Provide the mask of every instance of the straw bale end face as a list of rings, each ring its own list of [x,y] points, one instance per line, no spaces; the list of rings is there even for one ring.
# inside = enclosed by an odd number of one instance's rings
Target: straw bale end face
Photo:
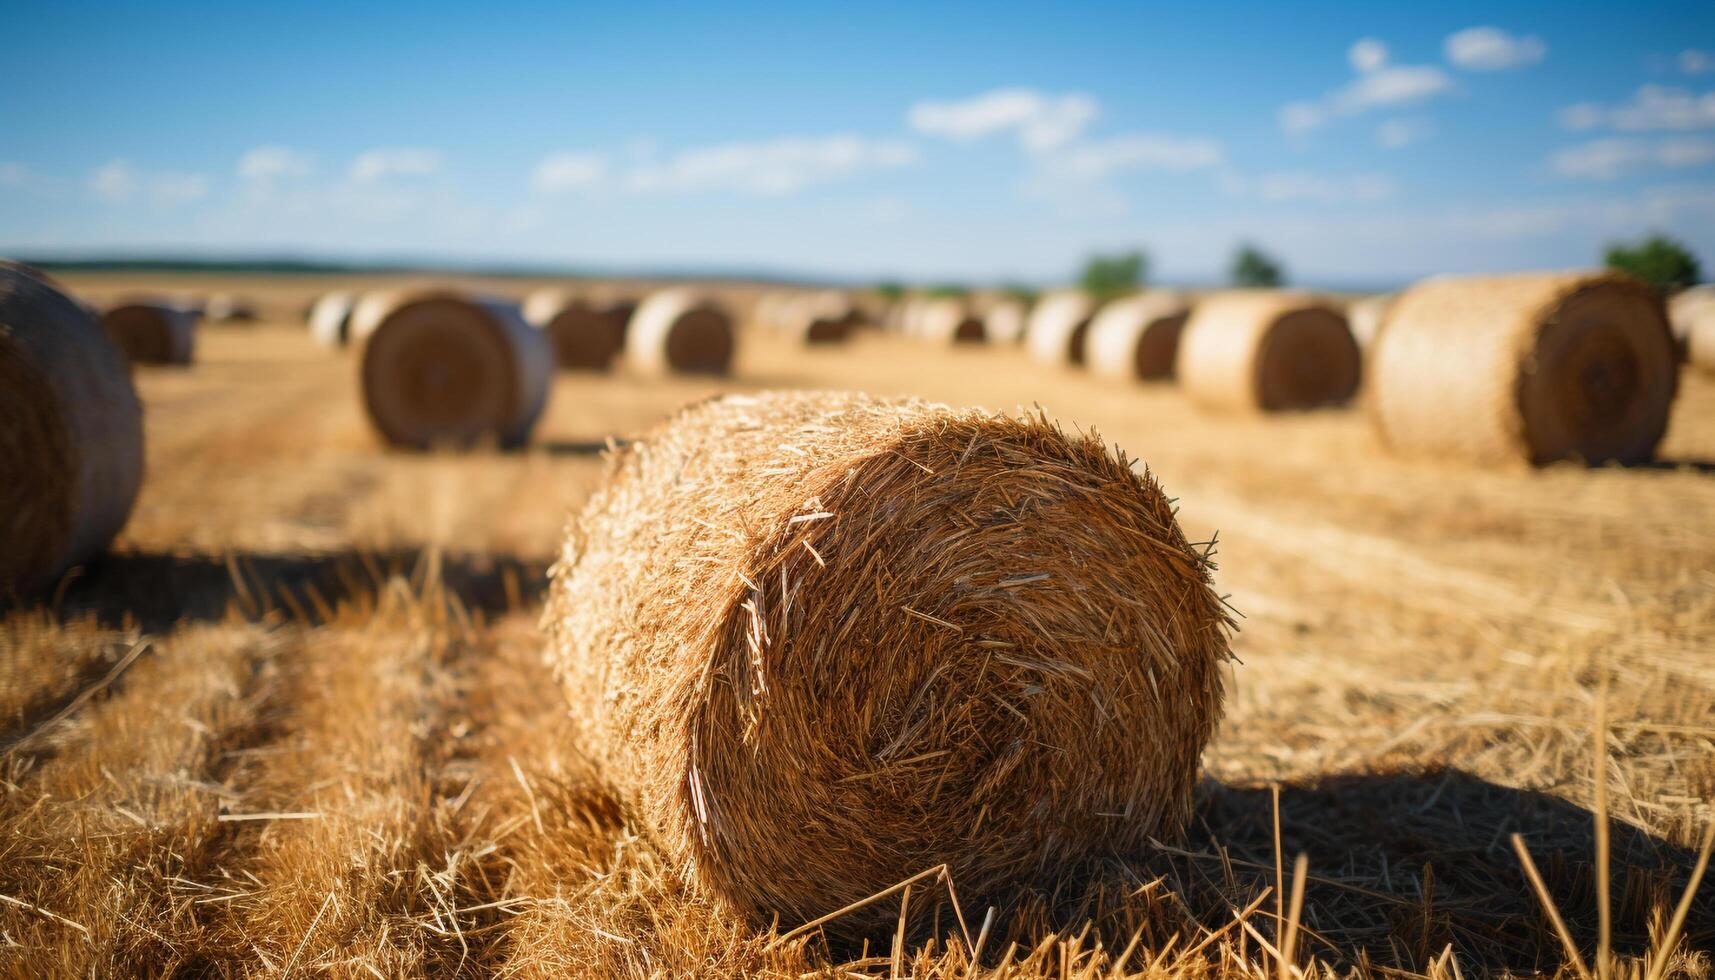
[[[1197,304],[1185,326],[1176,357],[1176,373],[1190,396],[1200,404],[1214,409],[1264,412],[1304,410],[1345,403],[1357,392],[1362,356],[1342,313],[1315,296],[1283,291],[1240,291],[1207,297]]]
[[[619,456],[609,480],[568,534],[544,620],[578,728],[642,826],[697,885],[757,923],[807,921],[944,861],[963,895],[1004,901],[1010,890],[1095,855],[1135,851],[1179,831],[1187,818],[1200,754],[1220,715],[1230,619],[1211,585],[1207,558],[1187,542],[1160,487],[1092,437],[1071,438],[1045,421],[843,394],[786,393],[717,399],[691,407]],[[877,910],[834,927],[860,933],[894,914]]]
[[[0,261],[0,399],[6,403],[0,414],[0,563],[0,595],[28,593],[49,585],[60,572],[99,553],[125,525],[142,480],[143,448],[141,409],[124,359],[93,317],[81,306],[29,270]]]
[[[111,308],[102,317],[102,324],[108,335],[131,363],[157,365],[189,365],[193,362],[196,330],[199,314],[194,310],[161,302],[146,301],[126,303]]]
[[[1400,294],[1371,355],[1370,415],[1384,441],[1394,449],[1414,454],[1454,456],[1480,462],[1518,461],[1539,465],[1562,459],[1632,464],[1649,460],[1665,430],[1677,383],[1676,353],[1661,297],[1643,283],[1615,274],[1575,272],[1427,280]]]

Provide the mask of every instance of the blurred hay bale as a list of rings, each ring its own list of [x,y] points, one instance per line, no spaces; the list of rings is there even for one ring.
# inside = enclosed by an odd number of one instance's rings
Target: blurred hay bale
[[[606,371],[624,348],[624,336],[631,308],[611,302],[600,303],[567,290],[550,288],[535,291],[526,297],[521,310],[525,320],[545,333],[554,353],[555,362],[561,369],[574,370]]]
[[[674,288],[656,292],[644,300],[633,315],[626,337],[626,359],[637,369],[647,374],[681,373],[723,375],[729,371],[736,344],[732,318],[720,305],[688,288]]]
[[[1196,304],[1180,339],[1176,373],[1191,399],[1209,408],[1254,411],[1299,410],[1344,403],[1355,393],[1359,382],[1361,355],[1342,314],[1327,302],[1314,296],[1287,291],[1236,291],[1206,297]]]
[[[319,344],[328,347],[344,347],[350,339],[349,328],[350,320],[357,297],[351,291],[332,291],[322,295],[316,300],[307,313],[307,325],[312,338]]]
[[[1082,365],[1085,361],[1087,332],[1095,306],[1089,296],[1080,290],[1064,290],[1044,295],[1030,312],[1025,329],[1025,344],[1031,356],[1042,363]]]
[[[1359,299],[1348,304],[1346,313],[1349,329],[1360,348],[1366,350],[1372,346],[1384,323],[1387,312],[1395,298],[1393,293]]]
[[[516,305],[497,299],[469,296],[449,290],[420,289],[373,295],[375,326],[362,335],[361,379],[364,403],[372,424],[388,443],[407,447],[462,446],[492,438],[504,447],[523,444],[545,406],[553,368],[553,354],[543,333],[525,322]]]
[[[162,299],[135,299],[112,306],[101,316],[102,327],[131,363],[157,365],[189,365],[193,362],[198,312]]]
[[[1672,298],[1669,307],[1671,325],[1684,357],[1687,362],[1706,371],[1715,372],[1715,285],[1706,284],[1683,290]]]
[[[918,313],[916,328],[918,337],[939,344],[970,343],[982,343],[985,338],[983,319],[972,312],[969,302],[960,297],[940,297],[925,301]]]
[[[641,826],[691,882],[754,923],[806,921],[944,861],[969,908],[1091,856],[1138,850],[1178,832],[1187,820],[1200,752],[1219,717],[1230,620],[1211,584],[1207,557],[1185,539],[1156,480],[1108,451],[1097,435],[1071,437],[1044,420],[839,393],[787,392],[699,401],[616,455],[607,481],[568,531],[544,619],[577,730]],[[846,933],[893,923],[894,905],[851,916],[828,928]]]
[[[771,307],[771,330],[790,340],[806,344],[836,343],[846,340],[854,327],[863,322],[863,316],[849,296],[837,290],[820,290],[786,296]]]
[[[1086,341],[1086,362],[1093,373],[1123,380],[1172,378],[1180,335],[1189,316],[1189,303],[1183,296],[1165,291],[1155,291],[1108,302],[1092,319]]]
[[[0,414],[0,576],[0,596],[27,594],[48,586],[66,569],[99,555],[126,523],[141,484],[143,463],[142,414],[125,359],[101,326],[82,306],[31,270],[0,261],[0,399],[6,403]]]
[[[250,323],[259,319],[256,305],[249,299],[227,292],[218,292],[210,295],[203,303],[202,312],[203,318],[210,322],[233,323]]]
[[[995,344],[1016,344],[1024,337],[1030,311],[1027,303],[1020,299],[1007,297],[996,299],[983,312],[984,333],[989,342]]]
[[[1673,342],[1661,298],[1651,289],[1630,277],[1603,272],[1567,272],[1485,277],[1447,277],[1422,282],[1401,293],[1370,356],[1369,414],[1383,442],[1398,451],[1421,455],[1457,457],[1481,462],[1524,461],[1539,464],[1565,458],[1633,463],[1649,460],[1665,429],[1678,378]]]

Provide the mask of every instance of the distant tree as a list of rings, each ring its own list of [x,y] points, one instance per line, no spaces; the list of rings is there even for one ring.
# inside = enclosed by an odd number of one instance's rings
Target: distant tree
[[[899,301],[905,294],[905,289],[902,283],[894,281],[886,281],[878,283],[874,286],[874,291],[883,298],[889,301]]]
[[[961,298],[967,296],[969,292],[968,287],[957,284],[941,284],[930,287],[927,291],[927,295],[934,298]]]
[[[1614,243],[1607,246],[1604,253],[1604,262],[1610,268],[1628,273],[1655,286],[1664,293],[1670,293],[1697,283],[1701,277],[1700,265],[1695,255],[1679,242],[1660,234],[1653,234],[1634,244]]]
[[[1231,270],[1231,278],[1234,285],[1243,288],[1273,288],[1285,284],[1285,274],[1281,265],[1274,259],[1253,245],[1247,243],[1240,245],[1235,254]]]
[[[1144,283],[1147,275],[1147,257],[1140,249],[1112,255],[1094,255],[1087,260],[1082,271],[1080,283],[1083,290],[1095,299],[1105,299],[1137,289]]]
[[[1034,304],[1040,292],[1032,287],[1017,283],[1010,283],[1001,286],[1000,290],[1005,296],[1018,301],[1028,306]]]

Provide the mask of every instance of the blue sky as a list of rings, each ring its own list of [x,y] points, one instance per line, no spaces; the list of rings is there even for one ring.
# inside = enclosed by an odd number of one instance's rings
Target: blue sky
[[[307,1],[287,10],[239,9],[217,4],[36,4],[8,13],[8,56],[0,62],[0,251],[36,255],[124,252],[566,264],[608,269],[719,268],[847,277],[1055,281],[1095,250],[1143,246],[1161,280],[1195,282],[1219,277],[1236,242],[1251,239],[1279,255],[1298,282],[1381,285],[1429,274],[1588,265],[1605,241],[1661,229],[1684,239],[1715,268],[1715,4],[1158,4],[568,5],[420,3],[391,9]]]

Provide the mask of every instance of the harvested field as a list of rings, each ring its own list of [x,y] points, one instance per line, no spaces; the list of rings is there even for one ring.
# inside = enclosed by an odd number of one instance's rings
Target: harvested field
[[[233,975],[966,976],[973,945],[983,966],[1023,977],[1277,975],[1283,953],[1303,970],[1445,977],[1576,972],[1510,841],[1519,833],[1585,965],[1599,955],[1598,846],[1612,852],[1611,946],[1625,969],[1649,970],[1715,816],[1715,375],[1685,371],[1656,465],[1495,470],[1387,455],[1357,408],[1278,417],[1202,414],[1172,385],[1143,386],[1045,366],[1009,345],[945,348],[865,331],[837,349],[809,348],[757,330],[743,335],[729,377],[560,374],[530,443],[521,452],[415,453],[384,450],[363,415],[356,352],[317,347],[299,317],[315,295],[390,283],[324,278],[185,277],[159,283],[89,275],[60,277],[85,296],[139,288],[225,290],[255,298],[261,321],[241,328],[204,327],[191,368],[136,368],[145,414],[147,478],[115,554],[0,623],[0,975],[29,976]],[[950,903],[948,884],[929,873],[907,891],[927,925],[853,941],[747,928],[686,888],[659,847],[636,831],[575,736],[537,624],[567,517],[599,484],[604,447],[711,393],[794,387],[839,388],[1005,410],[1037,406],[1072,432],[1094,428],[1160,479],[1191,542],[1217,540],[1215,586],[1242,615],[1226,700],[1185,837],[1146,854],[1079,867],[984,925],[985,908]],[[1715,976],[1715,885],[1705,880],[1668,967],[1682,976]],[[516,298],[536,283],[463,283]]]

